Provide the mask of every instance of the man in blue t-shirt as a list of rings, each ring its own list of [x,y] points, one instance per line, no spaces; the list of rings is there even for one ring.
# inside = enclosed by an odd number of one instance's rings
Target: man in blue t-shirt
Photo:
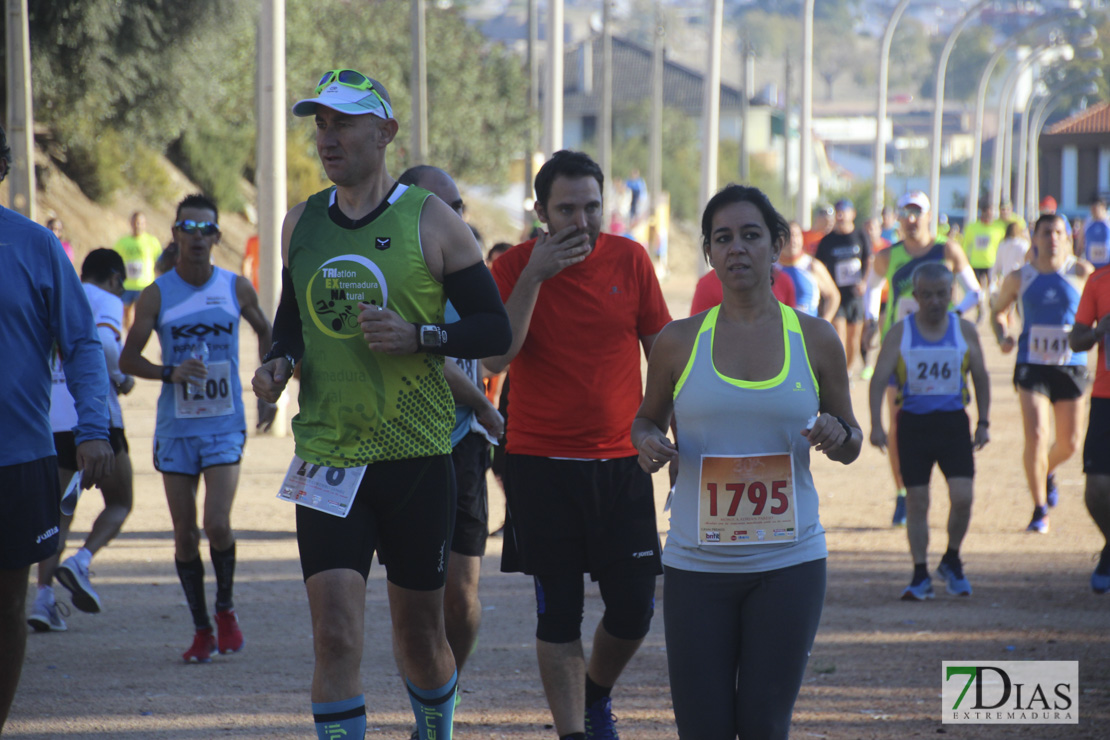
[[[49,356],[55,345],[62,356],[67,385],[76,402],[78,425],[74,428],[77,464],[84,486],[89,487],[111,473],[114,457],[108,438],[108,378],[90,307],[77,275],[57,238],[49,230],[10,210],[0,207],[0,259],[6,267],[0,291],[0,353],[20,361],[9,363],[5,393],[0,394],[0,434],[6,441],[0,452],[0,555],[0,668],[0,734],[4,726],[21,673],[27,630],[25,606],[30,565],[50,557],[58,550],[60,515],[56,457],[49,419],[50,383]],[[0,126],[0,182],[5,178],[12,158],[4,130]]]

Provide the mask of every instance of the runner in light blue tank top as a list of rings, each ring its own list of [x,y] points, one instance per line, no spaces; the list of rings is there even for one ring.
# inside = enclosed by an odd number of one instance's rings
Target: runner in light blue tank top
[[[827,556],[824,533],[817,514],[818,499],[809,470],[809,443],[798,433],[818,411],[818,390],[795,313],[781,303],[787,359],[777,377],[761,382],[740,381],[722,375],[713,365],[712,348],[719,307],[710,310],[705,317],[687,367],[676,387],[674,404],[679,454],[679,473],[672,502],[671,524],[663,554],[664,565],[693,571],[714,572],[757,572],[787,567]],[[753,524],[726,527],[700,526],[709,504],[700,493],[705,476],[705,456],[734,454],[739,448],[747,455],[789,456],[781,471],[792,476],[797,521],[784,525],[769,518],[764,525],[757,516],[750,517]],[[776,493],[770,490],[763,510],[773,511]],[[721,509],[727,497],[723,488],[717,493]],[[758,419],[759,423],[738,423],[738,418]]]
[[[155,325],[161,345],[164,363],[176,366],[193,356],[195,349],[202,343],[207,345],[209,374],[204,384],[189,391],[189,383],[164,384],[158,402],[156,436],[177,438],[245,431],[245,418],[238,361],[240,309],[235,290],[236,274],[214,266],[210,279],[200,287],[189,284],[174,270],[155,280],[161,292],[161,308]]]
[[[192,645],[181,655],[185,662],[207,663],[215,653],[237,653],[245,644],[233,603],[236,550],[231,516],[246,433],[239,373],[239,321],[245,319],[258,337],[258,358],[271,345],[271,328],[249,280],[212,265],[212,252],[221,240],[217,205],[203,194],[188,195],[179,203],[172,234],[180,253],[176,267],[145,288],[136,303],[135,318],[120,357],[120,369],[135,376],[161,382],[154,442],[154,467],[161,472],[174,531],[174,561],[195,629]],[[200,523],[204,528],[216,582],[214,627],[206,601],[205,570],[201,556]],[[158,333],[163,365],[155,365],[141,355],[152,333]],[[259,426],[273,419],[274,405],[259,405]],[[202,475],[204,482],[204,500],[197,495]],[[208,357],[196,358],[201,342]]]
[[[811,447],[844,465],[857,458],[862,437],[852,413],[844,351],[833,325],[780,304],[771,293],[771,267],[790,237],[789,225],[759,190],[731,184],[711,199],[702,220],[704,252],[721,283],[723,295],[720,306],[665,326],[651,349],[644,399],[630,432],[642,468],[651,474],[670,461],[680,465],[671,503],[671,522],[664,553],[664,621],[672,699],[680,738],[785,738],[820,618],[825,589],[826,542],[818,511],[818,497],[809,468]],[[674,444],[665,436],[673,415],[677,436]],[[775,639],[767,639],[768,624],[774,626]]]

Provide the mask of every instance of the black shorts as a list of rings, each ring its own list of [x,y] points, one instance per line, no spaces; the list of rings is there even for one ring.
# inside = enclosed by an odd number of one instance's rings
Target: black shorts
[[[1016,365],[1013,381],[1016,387],[1046,396],[1054,403],[1058,401],[1073,400],[1083,396],[1086,390],[1089,378],[1087,366],[1067,365],[1042,365],[1022,363]]]
[[[484,555],[488,533],[488,497],[486,481],[486,472],[490,465],[489,442],[480,433],[470,432],[453,448],[452,455],[457,495],[456,517],[450,551],[463,555],[480,557]]]
[[[58,467],[64,470],[77,471],[75,434],[71,431],[69,432],[55,432],[53,435]],[[109,441],[114,455],[118,455],[122,452],[129,452],[129,445],[123,428],[109,427]]]
[[[509,453],[506,457],[506,521],[501,571],[535,575],[590,574],[593,580],[614,565],[621,565],[627,573],[661,574],[660,544],[656,524],[652,478],[640,468],[635,457],[606,460],[564,460]]]
[[[974,459],[968,416],[964,410],[914,414],[901,409],[898,413],[898,425],[897,444],[902,476],[906,487],[929,485],[933,465],[938,464],[946,479],[974,477]]]
[[[990,268],[973,268],[973,271],[977,280],[983,291],[986,291],[989,285],[989,278]]]
[[[841,302],[839,305],[835,318],[840,318],[851,324],[859,323],[863,321],[865,316],[864,307],[864,298],[853,290],[850,292],[842,292]]]
[[[337,569],[353,569],[367,579],[375,549],[386,568],[388,582],[411,590],[432,591],[445,584],[448,554],[455,513],[455,487],[450,455],[378,462],[368,466],[347,518],[342,518],[300,506],[296,507],[297,537],[304,580],[317,573]]]
[[[24,463],[0,467],[0,522],[0,570],[19,570],[56,554],[59,545],[60,503],[61,493],[59,486],[56,456],[51,456]]]
[[[1083,472],[1087,474],[1110,475],[1110,398],[1092,397],[1090,403],[1089,422],[1084,444],[1083,457]]]

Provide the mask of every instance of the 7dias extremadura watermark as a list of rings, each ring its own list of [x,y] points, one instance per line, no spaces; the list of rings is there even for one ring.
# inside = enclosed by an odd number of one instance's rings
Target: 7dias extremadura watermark
[[[942,722],[946,724],[1078,724],[1078,661],[942,661]]]

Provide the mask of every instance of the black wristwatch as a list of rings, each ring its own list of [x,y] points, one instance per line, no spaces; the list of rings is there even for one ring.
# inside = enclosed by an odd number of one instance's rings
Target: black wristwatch
[[[446,331],[434,324],[418,325],[418,347],[425,350],[432,349],[439,349],[443,344],[446,339]]]
[[[161,378],[163,383],[172,383],[172,375],[174,371],[175,367],[170,365],[166,365],[162,367],[161,374]]]

